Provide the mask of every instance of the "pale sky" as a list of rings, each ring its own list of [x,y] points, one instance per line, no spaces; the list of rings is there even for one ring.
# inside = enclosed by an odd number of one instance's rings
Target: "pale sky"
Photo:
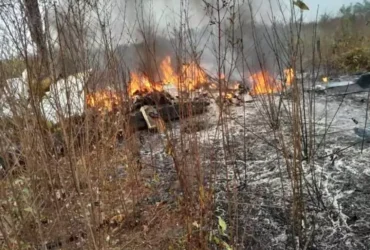
[[[327,13],[331,15],[336,15],[341,7],[344,5],[348,5],[352,3],[362,2],[362,0],[302,0],[309,6],[310,10],[311,11],[307,11],[306,16],[308,19],[313,20],[316,18],[317,10],[319,7],[319,16],[320,18],[320,14]]]
[[[134,30],[136,26],[135,23],[129,22],[121,17],[127,16],[130,21],[136,18],[135,9],[134,4],[137,0],[103,0],[112,3],[105,5],[106,8],[111,10],[110,18],[111,25],[115,35],[115,39],[120,40],[120,43],[126,43],[125,35],[132,37],[132,34],[126,34],[128,28]],[[158,26],[167,32],[171,27],[169,26],[177,26],[173,19],[174,15],[178,17],[178,10],[180,9],[179,0],[142,0],[145,2],[152,2],[152,4],[145,4],[145,7],[153,11],[155,15],[156,22],[158,22]],[[343,4],[347,5],[351,3],[362,2],[362,0],[302,0],[308,5],[310,9],[309,11],[305,11],[305,21],[311,21],[315,19],[318,6],[319,8],[319,18],[323,13],[327,13],[331,15],[336,15]],[[192,27],[198,27],[204,20],[205,15],[203,5],[201,0],[188,0],[190,3],[190,22]],[[289,5],[289,0],[255,0],[254,2],[261,7],[260,11],[270,13],[269,2],[281,2]],[[122,2],[125,2],[128,4],[125,15],[122,14],[124,8]],[[123,31],[123,27],[127,27],[125,31]],[[67,0],[56,0],[62,2]],[[279,15],[279,12],[274,14]]]
[[[136,12],[137,8],[135,5],[141,1],[133,0],[108,0],[112,4],[104,6],[113,12],[109,15],[111,20],[111,27],[115,34],[114,39],[121,40],[117,43],[126,43],[128,39],[126,37],[132,38],[136,34],[127,33],[128,28],[134,31],[137,27],[137,24],[135,20],[137,20]],[[175,19],[178,19],[180,7],[179,0],[141,0],[146,3],[143,7],[148,11],[154,14],[154,23],[158,24],[159,30],[163,30],[159,33],[166,33],[174,27],[179,25]],[[355,3],[363,0],[302,0],[308,5],[310,10],[304,12],[304,21],[314,21],[319,7],[319,12],[318,17],[325,13],[332,15],[337,15],[343,4],[347,5],[351,3]],[[201,0],[188,0],[190,17],[189,16],[190,27],[200,27],[208,22],[205,16],[204,5]],[[276,7],[280,1],[285,8],[285,11],[289,12],[290,0],[253,0],[254,8],[259,13],[256,18],[271,16],[270,2]],[[281,13],[277,8],[272,7],[274,14],[277,18]],[[126,10],[125,15],[122,14],[122,10]],[[121,19],[126,16],[126,20]],[[123,27],[126,30],[122,32]],[[265,22],[269,18],[265,18]]]
[[[317,13],[318,8],[319,10],[318,17],[325,13],[332,15],[337,15],[340,8],[344,5],[348,5],[352,3],[362,2],[364,0],[302,0],[309,6],[310,10],[304,12],[306,22],[315,20]],[[179,0],[155,0],[155,5],[150,7],[154,10],[157,17],[162,16],[163,20],[167,13],[173,14],[178,11],[179,7]],[[289,2],[292,0],[255,0],[254,3],[256,9],[262,10],[262,12],[270,13],[269,1],[276,4],[279,2],[289,6]],[[203,6],[201,0],[188,0],[190,3],[190,9],[193,14],[193,18],[197,20],[199,16],[203,16]],[[165,15],[161,15],[164,11]],[[194,13],[198,12],[198,16]],[[280,13],[274,13],[278,15]]]

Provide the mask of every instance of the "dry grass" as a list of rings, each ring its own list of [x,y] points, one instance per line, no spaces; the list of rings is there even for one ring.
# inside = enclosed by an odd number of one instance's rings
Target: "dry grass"
[[[304,52],[302,20],[299,12],[290,5],[292,20],[269,21],[275,25],[255,21],[255,2],[232,1],[202,1],[206,6],[206,16],[213,32],[196,36],[189,30],[191,16],[184,0],[180,2],[182,10],[179,24],[169,36],[174,48],[168,48],[178,67],[189,60],[198,64],[205,47],[197,48],[200,43],[211,44],[217,76],[225,75],[227,79],[239,76],[243,84],[247,85],[248,76],[258,71],[277,71],[282,78],[287,67],[295,70],[294,80],[290,86],[284,86],[282,96],[275,93],[257,96],[253,105],[262,118],[260,129],[267,132],[262,139],[256,131],[250,131],[246,117],[247,104],[243,104],[242,124],[222,97],[218,102],[217,112],[204,115],[204,119],[192,115],[173,124],[169,123],[163,133],[135,132],[129,125],[128,102],[121,102],[116,114],[102,114],[85,108],[83,116],[73,120],[70,105],[64,118],[52,126],[46,121],[37,99],[19,100],[8,94],[6,100],[15,115],[0,122],[0,155],[5,156],[16,147],[20,148],[21,158],[4,157],[6,165],[12,167],[0,181],[0,248],[9,249],[211,249],[226,248],[226,242],[235,249],[243,249],[243,243],[259,242],[254,235],[240,235],[241,228],[253,228],[252,224],[242,225],[239,200],[242,195],[237,186],[241,183],[247,186],[247,176],[233,176],[237,161],[245,163],[253,158],[254,141],[260,140],[275,151],[280,175],[283,209],[289,233],[287,243],[291,249],[309,249],[313,244],[312,234],[315,229],[307,203],[318,204],[318,209],[322,209],[321,190],[316,184],[322,180],[314,176],[311,183],[305,179],[304,167],[309,166],[312,175],[320,146],[315,140],[315,96],[303,92],[304,80],[297,78],[305,67],[304,62],[308,56],[314,70],[320,67],[322,54],[314,38],[309,51]],[[107,10],[100,5],[70,2],[71,8],[57,15],[58,7],[50,6],[49,14],[55,12],[56,41],[47,31],[44,35],[47,42],[50,79],[89,69],[94,65],[104,64],[89,80],[85,93],[105,85],[124,92],[123,97],[127,99],[127,85],[132,68],[117,52],[119,47],[112,38]],[[138,66],[143,74],[154,80],[159,75],[158,62],[164,56],[158,51],[157,28],[150,14],[146,20],[141,3],[135,1],[138,32],[143,41],[136,47]],[[9,24],[9,34],[28,71],[32,69],[25,41],[26,20],[18,5],[9,7],[8,15],[1,13],[3,22]],[[223,222],[217,219],[219,205],[216,195],[222,185],[227,201],[224,215],[228,237],[223,234]],[[219,139],[219,144],[201,141],[198,132],[213,128]],[[215,77],[219,96],[228,88],[228,82]],[[8,69],[2,69],[2,83],[12,75]],[[98,29],[100,36],[91,42],[89,33]],[[92,12],[97,19],[95,27],[88,17]],[[124,30],[131,36],[130,41],[134,41],[134,30]],[[283,5],[279,4],[278,12],[284,16]],[[91,57],[96,54],[103,55],[104,59]],[[117,134],[121,134],[123,141],[117,140]],[[15,15],[18,10],[22,14],[20,18]],[[244,139],[234,139],[236,134]],[[6,96],[6,88],[0,92]],[[228,178],[220,181],[223,174]],[[269,11],[274,13],[272,4]],[[272,55],[266,59],[265,53]],[[180,104],[185,98],[180,96]],[[60,140],[56,144],[56,134]],[[241,141],[243,145],[234,146]],[[242,147],[243,153],[237,152]]]

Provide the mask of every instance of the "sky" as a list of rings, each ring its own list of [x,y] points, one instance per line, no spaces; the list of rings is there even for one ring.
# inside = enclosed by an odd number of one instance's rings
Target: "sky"
[[[102,2],[111,3],[103,5],[107,10],[110,21],[109,21],[115,43],[124,44],[137,42],[141,39],[141,35],[137,31],[139,25],[137,21],[138,15],[137,10],[144,9],[144,15],[146,19],[150,13],[158,30],[158,34],[167,34],[175,28],[179,26],[180,6],[180,0],[102,0]],[[327,13],[331,15],[336,15],[341,7],[361,0],[302,0],[309,6],[310,10],[304,12],[304,21],[314,21],[316,17],[318,7],[319,9],[319,19],[322,14]],[[253,0],[253,9],[259,13],[255,15],[257,21],[262,19],[267,24],[271,17],[271,9],[270,2],[272,5],[273,15],[279,19],[282,14],[277,6],[280,2],[285,7],[284,12],[290,13],[289,8],[291,0]],[[189,13],[189,26],[192,28],[204,27],[209,23],[202,0],[187,0]],[[249,9],[241,11],[247,16],[249,12]],[[137,4],[142,1],[143,5]],[[61,2],[68,0],[59,0]],[[207,0],[209,3],[213,0]],[[242,6],[248,6],[246,3]]]
[[[318,7],[319,8],[319,16],[321,15],[320,14],[327,13],[331,15],[336,15],[341,7],[344,5],[348,5],[352,3],[362,2],[362,0],[304,0],[305,3],[309,6],[310,10],[306,14],[306,18],[310,20],[315,20],[317,12]]]
[[[325,13],[332,15],[337,15],[340,9],[343,5],[347,5],[358,2],[362,2],[362,0],[302,0],[309,6],[310,10],[304,12],[305,21],[315,21],[317,14],[318,9],[318,17]],[[150,9],[154,10],[156,16],[161,18],[161,22],[170,23],[174,13],[177,13],[180,7],[179,4],[180,0],[155,0],[153,5],[146,4]],[[191,20],[197,27],[196,23],[202,20],[204,14],[202,0],[189,0],[190,11],[193,14]],[[260,13],[267,12],[265,13],[271,13],[269,2],[271,1],[276,8],[279,2],[284,4],[282,5],[288,6],[291,0],[254,0],[255,9],[260,10]],[[134,2],[134,0],[127,0],[123,2]],[[152,0],[142,0],[147,2],[154,1]],[[279,13],[275,13],[275,14],[279,15]]]
[[[128,33],[127,28],[124,32],[123,27],[129,27],[131,33],[126,35],[130,37],[132,36],[131,31],[135,30],[137,23],[132,20],[136,19],[135,8],[135,4],[138,0],[108,0],[112,4],[104,6],[112,11],[110,18],[111,25],[117,40],[120,40],[119,43],[127,43],[128,39],[126,38],[124,33]],[[155,18],[158,23],[158,27],[162,29],[162,33],[168,32],[173,27],[179,25],[173,20],[175,16],[177,19],[179,15],[178,11],[180,8],[179,4],[180,0],[143,0],[147,9],[154,11]],[[304,12],[305,17],[304,21],[312,21],[316,19],[317,9],[319,6],[319,17],[325,13],[336,16],[341,6],[363,1],[361,0],[302,0],[308,5],[310,10]],[[205,19],[204,7],[201,0],[188,0],[190,3],[190,26],[195,27],[200,27],[201,23],[208,22]],[[269,2],[277,2],[279,1],[289,5],[289,0],[254,0],[253,2],[260,7],[261,11],[270,13]],[[121,15],[124,8],[122,4],[124,2],[128,4],[125,15]],[[266,15],[259,15],[267,21]],[[121,19],[126,15],[129,21]],[[66,0],[56,0],[59,2],[68,1]],[[152,5],[147,3],[152,2]]]

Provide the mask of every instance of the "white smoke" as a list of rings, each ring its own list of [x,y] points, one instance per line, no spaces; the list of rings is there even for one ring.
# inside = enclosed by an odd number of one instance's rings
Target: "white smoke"
[[[131,68],[140,62],[139,51],[146,40],[141,31],[146,29],[150,31],[150,36],[154,35],[157,39],[155,51],[155,57],[159,60],[165,55],[175,55],[174,41],[176,42],[174,31],[179,29],[182,15],[183,28],[192,30],[192,37],[186,36],[186,41],[189,45],[187,49],[191,48],[201,54],[201,65],[211,74],[215,75],[218,69],[217,58],[219,51],[218,42],[222,43],[221,50],[230,47],[224,33],[219,41],[217,25],[211,25],[217,18],[217,13],[211,13],[202,0],[184,0],[181,6],[181,1],[161,0],[97,0],[97,8],[87,11],[85,19],[88,24],[90,46],[98,51],[103,49],[103,39],[101,25],[103,21],[105,33],[109,33],[109,37],[120,59]],[[252,37],[251,22],[252,18],[259,23],[263,23],[256,32],[260,40],[259,45],[263,47],[264,52],[269,53],[268,44],[264,41],[265,25],[269,26],[273,20],[281,19],[284,14],[288,0],[236,0],[237,6],[232,6],[238,9],[238,23],[243,26],[243,35],[238,29],[235,36],[242,40],[245,52],[248,53],[250,64],[256,64],[256,56],[252,52],[255,41]],[[235,51],[233,55],[229,50],[224,56],[226,60],[224,67],[228,72],[232,67],[231,61],[235,61],[239,52]],[[229,28],[230,24],[225,9],[221,13],[223,31]],[[68,11],[68,4],[75,4],[70,0],[60,0],[58,7]],[[240,61],[237,66],[239,72],[234,70],[233,76],[238,78],[240,71]],[[211,5],[216,6],[217,2],[224,2],[219,0],[207,0]],[[227,8],[231,8],[232,1],[224,1],[229,3]],[[99,59],[99,66],[104,65],[103,60]],[[102,52],[97,55],[101,57]]]

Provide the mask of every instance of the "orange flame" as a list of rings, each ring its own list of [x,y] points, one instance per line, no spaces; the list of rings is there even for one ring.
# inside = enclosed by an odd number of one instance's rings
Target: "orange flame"
[[[181,68],[181,74],[177,74],[173,69],[171,63],[171,59],[168,55],[160,64],[160,74],[162,78],[162,82],[153,82],[146,76],[135,72],[130,74],[130,81],[128,85],[128,93],[131,97],[139,93],[148,93],[156,91],[163,91],[163,85],[174,84],[176,88],[182,91],[191,91],[201,86],[207,82],[207,75],[194,61],[188,64],[184,64]],[[118,105],[122,100],[123,96],[121,96],[115,92],[104,90],[106,91],[98,91],[87,95],[86,98],[87,105],[90,107],[96,108],[100,111],[112,111],[114,106]]]
[[[323,77],[322,80],[325,84],[326,83],[328,82],[328,77]]]
[[[184,64],[181,69],[181,75],[176,74],[172,67],[171,62],[171,58],[168,56],[161,62],[160,67],[160,74],[162,77],[162,84],[151,82],[147,77],[138,75],[139,74],[133,73],[131,75],[131,80],[129,84],[129,95],[132,96],[138,92],[144,92],[163,91],[163,85],[174,84],[179,90],[186,91],[191,91],[199,87],[207,81],[207,77],[205,73],[196,63],[192,62],[188,64]]]
[[[112,111],[115,106],[119,105],[122,99],[117,93],[111,91],[104,90],[100,91],[97,91],[86,95],[86,102],[88,106],[92,108],[96,108],[100,111]]]
[[[255,95],[262,94],[269,94],[277,92],[281,90],[281,85],[277,83],[275,79],[271,77],[269,73],[265,71],[260,71],[250,76],[250,80],[252,84],[252,87],[251,94]]]
[[[162,85],[153,83],[145,76],[134,73],[132,73],[131,76],[131,80],[129,84],[128,91],[129,95],[132,96],[136,93],[139,92],[146,92],[161,91],[163,90],[163,86]]]
[[[163,77],[163,84],[176,84],[178,81],[178,76],[177,76],[172,68],[171,63],[171,58],[168,56],[162,61],[160,67]]]
[[[287,69],[285,69],[284,72],[286,79],[286,85],[289,86],[291,85],[294,79],[294,70],[291,68]]]
[[[205,73],[196,63],[192,62],[190,64],[186,64],[182,66],[182,73],[183,81],[182,83],[178,83],[178,88],[190,91],[195,89],[199,87],[203,84],[207,82],[207,78]]]
[[[233,94],[231,93],[226,93],[222,95],[226,98],[224,99],[232,99],[233,98]]]
[[[279,81],[274,78],[266,71],[260,71],[250,76],[250,80],[252,84],[252,88],[251,93],[252,95],[265,94],[270,94],[278,92],[281,92],[283,88],[283,84]],[[291,68],[284,70],[284,74],[286,79],[286,86],[290,86],[292,83],[294,79],[294,70]]]

